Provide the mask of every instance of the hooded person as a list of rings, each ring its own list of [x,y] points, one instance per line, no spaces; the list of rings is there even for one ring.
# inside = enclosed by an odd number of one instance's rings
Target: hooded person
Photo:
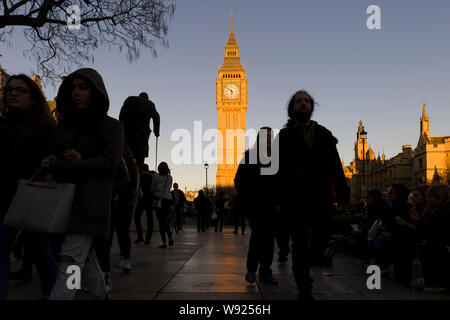
[[[69,290],[66,284],[68,277],[67,268],[72,265],[78,266],[82,272],[82,279],[89,275],[91,291],[98,300],[106,297],[103,274],[99,265],[93,245],[95,239],[99,237],[108,239],[111,228],[111,197],[114,181],[114,174],[124,149],[124,134],[120,122],[108,116],[109,100],[102,77],[94,69],[84,68],[74,72],[67,77],[60,86],[57,97],[57,110],[61,120],[57,128],[57,132],[51,144],[51,155],[42,161],[42,166],[48,170],[58,181],[75,183],[77,187],[71,216],[65,240],[62,246],[57,280],[51,295],[51,299],[73,299],[77,290]]]

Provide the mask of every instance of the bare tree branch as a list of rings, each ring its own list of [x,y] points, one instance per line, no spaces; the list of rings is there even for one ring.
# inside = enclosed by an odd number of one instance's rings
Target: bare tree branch
[[[24,54],[38,62],[37,73],[41,74],[42,78],[56,79],[69,72],[75,67],[94,60],[93,52],[99,47],[106,46],[110,49],[114,47],[122,51],[125,47],[127,60],[131,62],[139,58],[141,48],[149,49],[155,57],[157,45],[168,48],[168,42],[166,38],[168,30],[168,21],[173,18],[175,10],[175,0],[100,0],[80,1],[80,29],[69,29],[66,22],[72,16],[65,10],[74,2],[67,0],[23,0],[15,3],[5,0],[0,3],[4,8],[3,13],[0,17],[0,40],[5,40],[6,36],[12,36],[10,32],[6,31],[9,26],[13,30],[20,26],[25,27],[24,32],[26,38],[31,45],[29,49],[24,50]]]

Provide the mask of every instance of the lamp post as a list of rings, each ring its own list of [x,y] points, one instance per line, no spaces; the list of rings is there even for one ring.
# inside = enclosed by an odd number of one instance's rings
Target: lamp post
[[[204,166],[206,173],[206,190],[208,190],[208,180],[207,171],[209,167],[208,163],[206,162],[204,165]]]
[[[365,142],[367,138],[367,133],[364,129],[360,134],[360,136],[363,142],[363,158],[362,156],[363,162],[363,173],[362,194],[363,192],[362,196],[364,196],[365,186]]]

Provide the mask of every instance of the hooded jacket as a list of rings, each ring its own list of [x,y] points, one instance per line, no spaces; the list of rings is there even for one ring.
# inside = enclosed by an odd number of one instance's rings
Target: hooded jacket
[[[109,99],[101,76],[94,69],[86,68],[76,71],[68,76],[60,86],[57,97],[57,110],[61,118],[57,131],[50,148],[52,154],[58,159],[50,162],[49,170],[55,177],[57,181],[75,183],[77,187],[71,219],[69,225],[68,234],[86,234],[108,238],[110,230],[111,218],[110,210],[112,189],[114,185],[114,175],[124,149],[124,134],[120,122],[106,115],[109,108]],[[78,109],[72,104],[71,93],[71,82],[76,76],[88,82],[92,89],[90,106],[83,109]],[[67,149],[74,149],[81,154],[81,159],[74,161],[65,161],[62,155]]]

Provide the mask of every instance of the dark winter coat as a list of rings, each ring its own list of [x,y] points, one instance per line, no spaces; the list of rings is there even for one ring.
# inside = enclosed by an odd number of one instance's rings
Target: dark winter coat
[[[266,167],[269,165],[262,165],[258,160],[256,164],[250,164],[250,151],[247,150],[245,153],[236,173],[234,181],[236,190],[240,200],[240,210],[242,210],[244,215],[249,216],[247,217],[262,215],[268,212],[267,209],[272,209],[276,205],[277,179],[277,175],[265,175],[261,174],[261,167]]]
[[[280,162],[278,174],[279,181],[278,184],[281,191],[279,194],[279,202],[289,207],[293,207],[297,208],[304,207],[330,206],[334,201],[341,202],[347,202],[349,196],[344,173],[336,146],[337,140],[328,129],[316,123],[313,124],[314,136],[314,140],[311,149],[307,144],[298,127],[290,127],[282,129],[279,134]]]
[[[111,216],[110,212],[111,202],[111,195],[114,183],[114,175],[124,149],[124,134],[120,122],[108,116],[109,100],[102,78],[95,70],[87,68],[76,71],[68,76],[59,88],[57,99],[57,109],[63,118],[58,126],[55,138],[52,142],[51,153],[57,156],[57,161],[50,161],[49,171],[54,174],[57,180],[76,183],[77,188],[68,234],[86,234],[107,238],[110,232]],[[91,84],[94,88],[92,93],[93,101],[90,106],[84,109],[77,109],[71,105],[71,82],[74,77],[81,77]],[[61,155],[67,149],[76,149],[81,155],[82,159],[75,161],[65,161]]]
[[[156,110],[154,103],[150,100],[135,96],[130,96],[125,101],[120,112],[119,118],[123,126],[127,145],[129,146],[135,159],[148,157],[149,151],[148,141],[151,133],[150,124],[150,119],[153,119],[153,127],[155,136],[159,137],[160,123],[160,118],[159,114]]]
[[[0,218],[5,214],[14,196],[19,179],[30,179],[39,167],[48,147],[49,142],[52,138],[55,132],[56,123],[49,117],[35,114],[35,113],[15,108],[10,108],[5,118],[0,121],[0,141],[1,157],[0,174],[1,178],[0,187]]]

